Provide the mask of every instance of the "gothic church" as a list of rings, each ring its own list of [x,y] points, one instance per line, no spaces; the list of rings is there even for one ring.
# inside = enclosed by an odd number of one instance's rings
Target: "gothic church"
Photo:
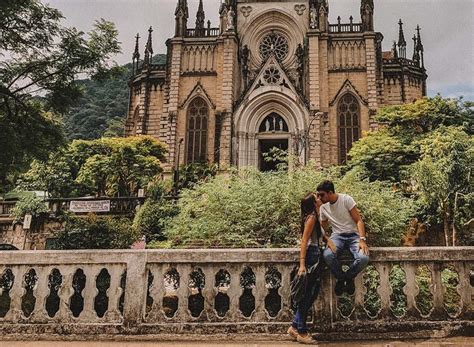
[[[145,134],[152,135],[167,145],[169,151],[166,170],[170,171],[176,165],[196,162],[217,163],[222,170],[231,167],[254,167],[264,170],[273,169],[262,155],[274,147],[286,150],[304,163],[312,161],[319,167],[345,163],[353,142],[359,139],[364,132],[377,127],[374,116],[380,106],[409,103],[426,95],[426,74],[419,26],[413,38],[413,55],[409,59],[401,19],[399,23],[399,36],[391,51],[382,51],[383,35],[374,29],[374,0],[361,0],[359,23],[351,16],[347,22],[338,17],[336,24],[328,21],[329,5],[327,0],[296,1],[292,0],[226,0],[219,8],[220,22],[218,27],[212,27],[210,21],[206,21],[201,0],[197,11],[194,28],[188,27],[189,14],[187,0],[178,0],[175,12],[175,35],[167,40],[166,64],[153,63],[152,32],[150,28],[143,59],[140,58],[138,35],[133,60],[133,75],[130,81],[130,96],[126,130],[126,135]]]

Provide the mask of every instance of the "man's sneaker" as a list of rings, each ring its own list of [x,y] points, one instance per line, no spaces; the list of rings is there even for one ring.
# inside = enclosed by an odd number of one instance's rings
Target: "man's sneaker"
[[[354,279],[347,279],[345,283],[345,289],[347,294],[352,295],[355,293],[355,286]]]
[[[287,332],[294,341],[296,341],[297,340],[298,332],[293,326],[290,326]]]
[[[337,280],[335,286],[335,292],[336,296],[341,296],[343,293],[345,289],[345,281],[343,280]]]
[[[297,342],[304,344],[317,344],[317,341],[308,333],[307,333],[304,335],[298,334],[297,337]]]

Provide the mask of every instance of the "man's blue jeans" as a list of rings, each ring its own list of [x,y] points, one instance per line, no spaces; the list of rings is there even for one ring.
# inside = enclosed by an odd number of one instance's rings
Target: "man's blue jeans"
[[[297,310],[292,325],[300,334],[305,334],[307,331],[307,325],[306,323],[309,310],[317,297],[320,289],[320,269],[318,265],[318,268],[308,274],[308,278],[305,293],[303,298],[297,305]],[[320,253],[318,247],[314,245],[310,245],[307,250],[305,261],[305,266],[307,271],[318,262]]]
[[[369,261],[369,257],[362,252],[359,248],[359,234],[354,232],[355,233],[335,233],[331,234],[330,238],[334,243],[337,249],[335,254],[328,246],[323,252],[323,256],[329,268],[337,280],[350,280],[355,278],[359,272],[361,272],[367,265]],[[338,259],[343,251],[348,249],[353,259],[348,270],[344,272]]]

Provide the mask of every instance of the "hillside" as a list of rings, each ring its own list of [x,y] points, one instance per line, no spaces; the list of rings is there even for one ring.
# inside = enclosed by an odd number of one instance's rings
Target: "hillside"
[[[131,74],[131,64],[124,65],[124,73],[112,79],[104,81],[96,81],[88,79],[77,81],[84,89],[84,94],[77,103],[64,117],[64,125],[66,134],[69,140],[78,139],[93,139],[101,137],[108,128],[108,133],[120,133],[118,124],[123,123],[127,113],[128,101],[128,86],[127,84]],[[162,54],[158,54],[153,57],[153,63],[164,63],[166,60],[166,55]]]

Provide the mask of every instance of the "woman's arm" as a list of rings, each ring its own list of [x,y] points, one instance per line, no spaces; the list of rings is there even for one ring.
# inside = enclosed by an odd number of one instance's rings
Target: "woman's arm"
[[[298,273],[300,275],[306,270],[305,267],[305,260],[308,243],[309,240],[313,231],[314,226],[316,222],[316,216],[312,216],[308,217],[305,223],[304,230],[301,241],[300,256],[300,265]]]

